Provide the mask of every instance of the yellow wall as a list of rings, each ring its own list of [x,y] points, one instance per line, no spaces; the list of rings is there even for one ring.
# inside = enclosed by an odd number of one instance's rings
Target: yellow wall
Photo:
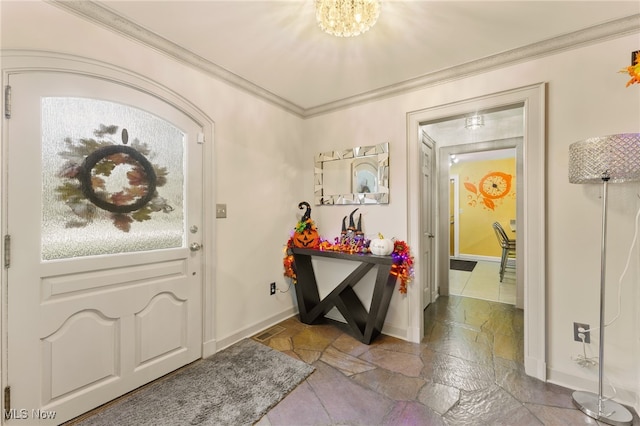
[[[510,230],[509,221],[516,218],[516,172],[515,157],[496,160],[456,163],[450,169],[450,175],[459,175],[459,206],[460,210],[459,219],[459,251],[461,255],[500,257],[501,251],[491,224],[497,221],[502,225],[510,238],[515,238],[515,233]],[[501,189],[509,189],[503,196],[498,196]],[[510,180],[510,186],[500,187],[502,183]],[[491,177],[483,179],[492,173],[502,173]]]

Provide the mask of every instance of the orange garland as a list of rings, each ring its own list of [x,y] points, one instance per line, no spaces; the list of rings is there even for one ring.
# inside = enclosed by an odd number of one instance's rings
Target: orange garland
[[[397,276],[400,281],[399,290],[401,294],[407,294],[407,283],[413,279],[414,272],[413,265],[413,258],[410,253],[410,247],[403,241],[394,241],[394,250],[391,255],[395,261],[392,267],[391,273]]]

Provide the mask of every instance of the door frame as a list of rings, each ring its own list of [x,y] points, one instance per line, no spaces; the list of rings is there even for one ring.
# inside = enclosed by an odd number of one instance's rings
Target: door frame
[[[453,180],[453,218],[454,222],[453,241],[454,239],[453,248],[453,254],[451,254],[451,247],[449,247],[449,256],[455,258],[459,258],[460,253],[459,250],[459,216],[460,212],[459,199],[459,175],[456,174],[454,175],[449,174],[449,186]],[[441,204],[444,205],[449,205],[451,204]],[[439,201],[442,203],[442,199]],[[451,220],[451,217],[448,218]],[[450,194],[450,187],[449,192]]]
[[[469,112],[524,103],[525,127],[523,142],[523,155],[522,192],[518,197],[523,206],[522,217],[518,219],[518,233],[522,246],[519,250],[527,269],[523,271],[524,293],[523,297],[524,317],[524,363],[526,374],[546,381],[546,259],[545,236],[546,224],[545,183],[546,118],[546,83],[539,83],[524,87],[411,112],[407,114],[407,178],[408,194],[419,194],[420,167],[419,162],[420,124],[439,119],[462,115]],[[421,308],[422,292],[410,287],[408,292],[409,314],[409,340],[419,342],[424,337],[424,323]],[[420,229],[420,213],[421,203],[418,197],[407,197],[408,226],[408,242],[415,252],[421,252]],[[449,260],[448,243],[442,244],[443,237],[439,231],[436,237],[437,251],[436,280],[440,285],[447,274]],[[420,282],[422,272],[419,263],[415,268],[416,281]],[[442,156],[437,156],[437,169],[447,167],[449,163],[442,164]],[[442,206],[437,206],[438,213],[441,217]]]
[[[17,73],[36,72],[60,72],[102,79],[138,90],[166,102],[188,116],[202,128],[204,136],[203,157],[203,210],[202,249],[204,258],[202,268],[203,277],[201,298],[202,306],[202,336],[201,357],[206,357],[216,353],[215,324],[215,232],[216,228],[215,211],[215,189],[214,122],[200,109],[188,100],[167,87],[140,75],[104,62],[77,56],[48,52],[17,50],[7,50],[2,52],[2,90],[4,95],[9,75]],[[0,377],[0,388],[4,389],[7,383],[8,365],[7,334],[8,330],[6,305],[8,288],[7,283],[8,270],[4,267],[5,247],[3,243],[0,249],[3,261],[3,266],[0,285],[0,313],[2,337],[0,341],[0,356],[2,373]],[[7,205],[7,165],[8,137],[7,126],[3,126],[1,138],[0,189],[2,195],[0,213],[0,227],[3,239],[8,230]],[[2,110],[3,120],[7,111],[5,103],[6,97],[2,96]],[[0,410],[4,411],[4,397],[0,401]]]

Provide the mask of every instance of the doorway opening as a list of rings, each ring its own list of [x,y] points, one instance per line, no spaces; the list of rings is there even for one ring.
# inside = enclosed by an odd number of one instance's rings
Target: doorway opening
[[[441,271],[448,276],[440,280],[439,293],[443,295],[451,294],[511,304],[524,309],[523,303],[517,303],[518,295],[523,296],[523,280],[517,278],[523,271],[522,259],[510,260],[506,269],[501,261],[502,250],[496,238],[494,223],[499,224],[502,229],[513,229],[508,236],[517,243],[515,236],[515,226],[518,214],[522,214],[517,195],[521,191],[522,151],[524,132],[524,104],[519,104],[478,111],[421,124],[421,129],[440,149],[439,175],[442,179],[438,192],[438,201],[441,211],[447,210],[447,224],[439,223],[442,237],[440,247],[445,248],[452,261],[447,271]]]
[[[408,114],[408,165],[409,171],[408,188],[410,194],[421,194],[422,174],[422,162],[418,160],[422,143],[424,139],[434,140],[436,193],[435,200],[436,223],[434,240],[435,278],[433,286],[441,296],[449,295],[450,245],[451,219],[449,205],[450,180],[449,163],[451,156],[506,149],[515,149],[516,167],[515,180],[516,206],[515,221],[518,225],[516,279],[519,289],[516,295],[516,306],[524,310],[524,362],[527,375],[546,380],[545,347],[546,331],[543,325],[545,321],[544,290],[545,258],[544,251],[545,223],[544,183],[545,123],[544,105],[545,85],[539,84],[509,91],[431,108]],[[422,199],[408,198],[409,223],[409,241],[416,253],[423,253]],[[412,331],[418,341],[424,336],[424,329],[422,303],[423,291],[415,290],[411,304]],[[504,127],[509,120],[497,120],[493,129],[501,132],[488,136],[491,113],[498,115],[512,113],[519,122],[519,133],[511,133]],[[483,127],[474,131],[465,127],[470,116],[483,115]],[[427,277],[419,261],[416,266],[416,281],[421,282]],[[447,138],[435,131],[439,127],[443,131],[449,126]],[[459,175],[460,186],[463,187],[464,177]]]

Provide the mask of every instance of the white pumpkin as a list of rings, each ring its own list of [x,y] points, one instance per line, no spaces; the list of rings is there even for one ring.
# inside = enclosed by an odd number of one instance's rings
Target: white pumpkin
[[[389,255],[393,252],[394,248],[394,244],[392,240],[384,238],[382,234],[378,234],[378,238],[371,240],[369,247],[372,254],[379,255]]]

